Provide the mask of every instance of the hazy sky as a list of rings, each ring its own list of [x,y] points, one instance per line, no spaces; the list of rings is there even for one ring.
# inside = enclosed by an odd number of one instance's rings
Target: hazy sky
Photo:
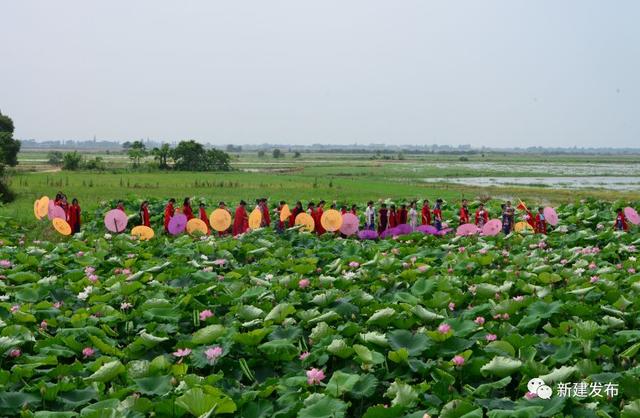
[[[437,1],[417,0],[319,0],[166,1],[162,0],[58,1],[6,0],[0,6],[0,110],[15,119],[17,137],[42,139],[107,139],[124,140],[146,138],[171,141],[190,138],[213,143],[322,143],[465,144],[495,146],[640,146],[640,0],[527,0]]]

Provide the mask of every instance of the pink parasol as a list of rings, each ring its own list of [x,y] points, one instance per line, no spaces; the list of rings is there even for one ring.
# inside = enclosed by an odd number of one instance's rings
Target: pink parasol
[[[463,224],[458,227],[456,231],[456,235],[461,236],[475,235],[475,234],[479,233],[479,229],[476,225],[468,223],[467,224]]]
[[[553,226],[557,225],[558,221],[558,217],[556,212],[554,208],[550,207],[545,207],[543,211],[544,216],[546,220],[549,224]]]
[[[188,221],[187,216],[181,213],[178,213],[171,217],[169,222],[168,227],[169,232],[173,235],[177,235],[181,233],[185,230]]]
[[[502,228],[502,222],[497,219],[493,219],[491,220],[485,224],[482,230],[482,234],[486,236],[494,236],[498,234],[501,230]]]
[[[352,235],[358,231],[359,227],[359,218],[355,215],[350,213],[346,213],[342,215],[342,224],[340,228],[341,233],[348,236]]]
[[[439,236],[443,236],[453,231],[453,228],[444,228],[446,229],[439,230],[435,235]]]
[[[632,224],[636,225],[640,224],[640,217],[636,210],[631,207],[627,207],[624,209],[624,213],[626,217]]]
[[[48,216],[49,220],[53,220],[55,218],[59,218],[65,220],[66,220],[66,214],[63,208],[54,204],[50,201],[50,203],[48,211]]]
[[[125,231],[128,221],[128,217],[124,211],[117,209],[112,209],[105,214],[104,222],[105,226],[109,231],[117,233]]]

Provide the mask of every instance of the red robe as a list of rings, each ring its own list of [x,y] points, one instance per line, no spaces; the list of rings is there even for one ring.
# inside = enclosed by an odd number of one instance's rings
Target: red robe
[[[172,216],[174,215],[175,211],[174,207],[172,203],[170,203],[165,207],[164,218],[164,228],[166,232],[168,232],[168,228],[169,222]]]
[[[483,225],[487,223],[488,221],[488,211],[486,210],[481,211],[483,212],[481,215],[480,210],[477,210],[475,216],[475,224],[478,225],[481,218],[482,219],[484,220]]]
[[[547,230],[546,221],[542,215],[538,214],[537,214],[535,218],[535,232],[538,233],[547,234]]]
[[[261,205],[262,221],[263,226],[269,227],[271,222],[269,211],[269,209],[266,203],[263,205]]]
[[[616,216],[616,219],[614,225],[614,229],[626,231],[628,231],[628,225],[626,221],[626,217],[624,213],[620,213],[620,214]],[[623,229],[619,229],[619,224],[622,228]]]
[[[244,206],[238,206],[235,212],[233,227],[233,235],[235,236],[244,233],[248,230],[248,216]]]
[[[187,220],[190,220],[194,218],[194,215],[192,209],[190,205],[183,205],[183,211],[182,209],[183,214],[187,217]]]
[[[71,227],[73,233],[79,232],[80,231],[81,219],[81,209],[79,205],[71,205],[69,211],[69,224]]]
[[[379,211],[379,218],[378,233],[382,233],[387,227],[389,222],[388,212],[389,213],[388,209],[382,207]]]
[[[302,212],[299,207],[294,207],[294,208],[291,212],[291,214],[289,218],[289,227],[293,227],[295,224],[295,218],[296,218],[298,214]]]
[[[316,232],[320,235],[324,234],[326,231],[322,225],[321,223],[321,219],[323,214],[323,208],[319,207],[318,207],[316,211],[316,216],[314,219]]]
[[[397,213],[397,221],[398,225],[405,224],[407,223],[407,213],[408,213],[406,209],[400,208]]]
[[[357,215],[357,210],[355,209],[351,209],[350,213],[354,214],[352,215]]]
[[[470,222],[469,217],[469,212],[468,208],[462,207],[461,207],[459,211],[459,220],[461,225],[464,224],[468,223]],[[486,215],[486,210],[485,213]],[[477,220],[476,223],[477,225]]]
[[[526,210],[527,220],[526,218],[527,223],[531,226],[534,231],[535,231],[536,227],[536,222],[535,218],[529,210]]]
[[[149,213],[148,208],[144,207],[140,212],[141,219],[142,225],[149,227],[150,227],[150,217]]]
[[[425,205],[422,208],[422,224],[425,225],[431,225],[431,211],[429,206]]]
[[[397,211],[393,210],[390,210],[389,213],[389,227],[392,228],[396,227],[398,225],[397,220],[398,220],[397,215]]]
[[[341,214],[343,215],[347,213],[347,210],[345,209],[341,209]]]
[[[208,232],[210,232],[210,226],[209,221],[205,208],[200,207],[199,210],[199,217],[207,226]]]

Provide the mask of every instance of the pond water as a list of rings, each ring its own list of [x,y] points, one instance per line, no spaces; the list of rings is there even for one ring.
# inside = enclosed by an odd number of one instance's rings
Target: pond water
[[[640,178],[635,176],[625,177],[603,176],[585,176],[563,177],[545,177],[533,176],[531,177],[468,177],[426,178],[422,181],[429,182],[437,182],[461,184],[473,186],[504,186],[513,185],[517,186],[548,187],[567,189],[598,188],[620,190],[625,191],[636,191],[640,190]]]
[[[640,163],[558,163],[552,162],[530,163],[523,163],[515,162],[511,163],[489,162],[484,163],[482,162],[427,162],[414,164],[410,167],[397,166],[398,170],[408,169],[415,172],[427,167],[445,169],[457,169],[476,170],[485,172],[495,175],[499,173],[503,173],[507,174],[515,172],[563,176],[640,176]]]

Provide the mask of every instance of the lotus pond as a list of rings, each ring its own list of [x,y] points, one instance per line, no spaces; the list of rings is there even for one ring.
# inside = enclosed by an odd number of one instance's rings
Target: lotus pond
[[[288,231],[283,234],[260,230],[238,238],[157,237],[141,243],[124,234],[110,236],[95,224],[73,239],[30,240],[27,229],[6,219],[0,220],[0,415],[31,417],[302,417],[450,417],[640,417],[640,315],[640,262],[636,259],[640,242],[637,226],[628,233],[613,232],[611,204],[590,202],[557,208],[562,222],[549,236],[515,234],[492,237],[435,237],[418,233],[377,241],[362,241]],[[593,385],[616,384],[617,393],[559,396],[558,385],[572,382]],[[549,400],[528,392],[527,382],[539,377],[555,392]]]

